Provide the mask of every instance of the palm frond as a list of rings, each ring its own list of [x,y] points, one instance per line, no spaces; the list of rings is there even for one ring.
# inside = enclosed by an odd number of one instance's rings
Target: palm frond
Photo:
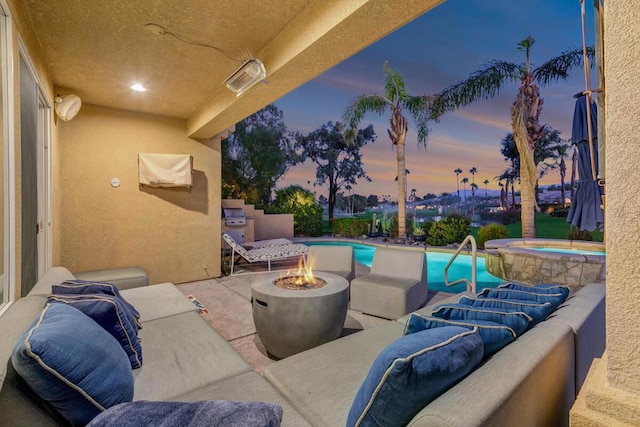
[[[429,96],[408,96],[403,103],[403,107],[408,111],[409,111],[413,118],[417,127],[417,134],[419,146],[426,148],[427,141],[428,139],[429,129],[427,125],[430,120],[438,121],[431,116],[431,106],[433,102],[433,97]]]
[[[392,103],[396,103],[396,101],[405,99],[408,96],[406,90],[404,77],[399,73],[388,66],[388,62],[386,60],[384,64],[385,82],[385,95]]]
[[[345,109],[342,116],[343,120],[347,125],[347,129],[345,132],[345,136],[348,141],[353,141],[358,126],[366,114],[371,112],[380,115],[384,114],[387,108],[390,104],[389,100],[379,95],[368,95],[360,95],[353,100]]]
[[[583,65],[583,53],[582,48],[572,50],[563,52],[558,56],[547,61],[535,69],[532,73],[537,84],[542,86],[560,80],[566,80],[571,69]],[[587,56],[592,64],[595,57],[595,49],[592,47],[587,47]]]
[[[523,65],[499,60],[494,60],[482,68],[473,72],[467,80],[458,82],[436,95],[432,106],[432,110],[436,117],[441,115],[445,112],[454,110],[459,107],[468,105],[480,99],[486,99],[494,97],[498,93],[505,82],[510,81],[519,81],[525,71]]]

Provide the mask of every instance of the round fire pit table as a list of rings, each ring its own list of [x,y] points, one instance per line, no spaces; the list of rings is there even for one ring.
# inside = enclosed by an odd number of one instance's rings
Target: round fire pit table
[[[275,285],[275,281],[282,277],[282,272],[269,273],[254,281],[252,288],[252,311],[257,333],[268,353],[277,358],[284,358],[338,338],[342,331],[348,307],[349,283],[341,276],[323,272],[314,272],[313,274],[327,282],[323,287],[312,289],[284,289]]]

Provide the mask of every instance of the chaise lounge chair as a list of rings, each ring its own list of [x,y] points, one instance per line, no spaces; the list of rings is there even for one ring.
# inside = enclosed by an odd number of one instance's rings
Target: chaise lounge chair
[[[290,244],[275,246],[269,246],[260,248],[246,249],[232,238],[229,234],[223,232],[222,237],[226,243],[231,249],[230,274],[233,276],[234,272],[236,254],[250,263],[263,262],[267,262],[269,271],[271,271],[271,260],[284,259],[294,257],[301,257],[306,264],[306,256],[310,247],[300,244]]]

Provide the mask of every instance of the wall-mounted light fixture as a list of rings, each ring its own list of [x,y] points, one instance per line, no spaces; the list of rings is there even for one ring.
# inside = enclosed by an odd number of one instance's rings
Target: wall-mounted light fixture
[[[253,58],[246,61],[229,77],[224,82],[228,88],[239,96],[259,82],[263,80],[266,76],[266,70],[262,62],[255,58]]]
[[[75,117],[81,107],[82,103],[81,99],[75,94],[71,94],[63,96],[56,96],[55,101],[55,106],[54,108],[57,115],[60,119],[64,121],[68,121]]]

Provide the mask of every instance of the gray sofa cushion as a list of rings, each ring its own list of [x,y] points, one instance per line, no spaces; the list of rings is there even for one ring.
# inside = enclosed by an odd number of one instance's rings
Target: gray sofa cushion
[[[118,287],[118,289],[123,290],[143,286],[147,286],[149,283],[146,271],[140,267],[127,267],[123,268],[118,268],[80,272],[73,273],[77,279],[92,281],[107,282],[112,283]]]
[[[184,394],[171,399],[177,401],[190,401],[226,399],[237,401],[258,401],[274,403],[279,405],[283,408],[282,427],[304,427],[312,425],[292,406],[292,404],[265,379],[254,371],[250,371],[212,384],[196,390]]]
[[[67,269],[63,267],[53,267],[46,272],[38,281],[28,294],[29,296],[36,295],[47,296],[52,293],[52,285],[61,283],[67,280],[74,280],[75,276]]]
[[[121,292],[122,296],[140,312],[140,322],[146,322],[188,312],[197,312],[195,305],[178,290],[176,286],[171,283],[164,283],[148,286],[128,289]]]
[[[195,311],[145,322],[139,334],[142,341],[144,356],[144,366],[134,371],[135,380],[134,400],[167,400],[175,396],[192,391],[217,381],[248,371],[250,367],[234,349]]]
[[[393,341],[401,337],[403,332],[403,325],[397,322],[389,322],[375,328],[368,329],[295,355],[265,367],[264,375],[313,425],[328,426],[337,426],[344,425],[352,402],[361,384],[366,377],[373,362],[381,351]]]

